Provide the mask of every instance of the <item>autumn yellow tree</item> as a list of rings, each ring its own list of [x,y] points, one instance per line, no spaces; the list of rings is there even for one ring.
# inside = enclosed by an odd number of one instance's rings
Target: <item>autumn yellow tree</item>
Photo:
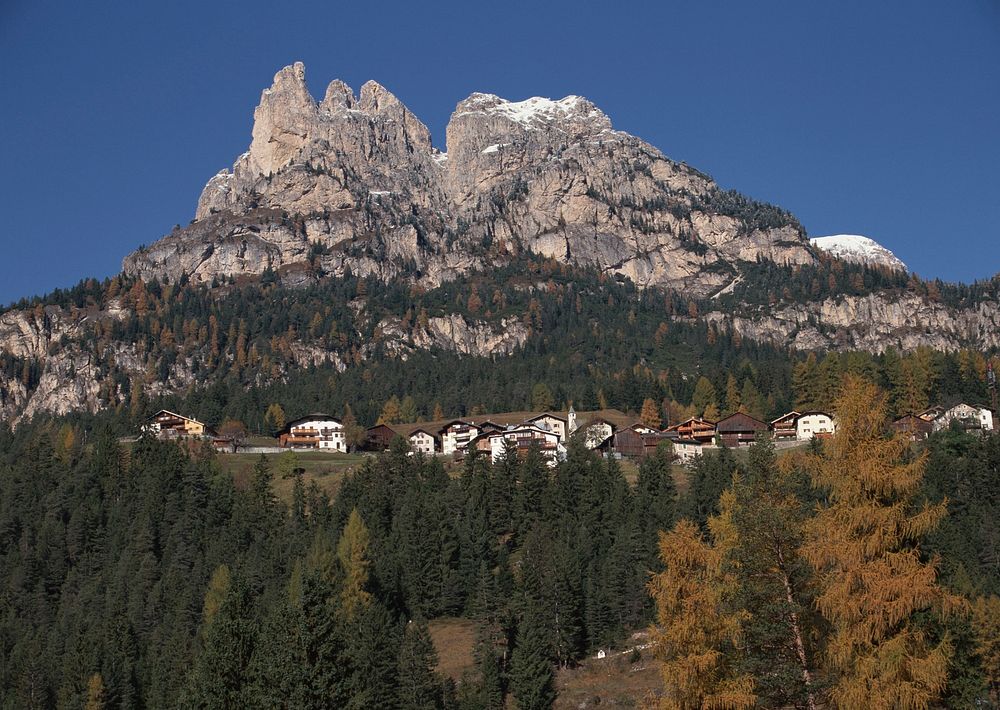
[[[84,706],[84,710],[104,710],[107,706],[107,701],[103,679],[101,673],[95,673],[88,678],[87,689],[87,698]]]
[[[345,618],[349,621],[355,619],[360,612],[371,603],[372,597],[367,588],[368,584],[370,561],[368,557],[368,549],[370,542],[370,534],[357,509],[353,509],[342,533],[337,546],[337,556],[343,575],[343,580],[340,592],[340,607]]]
[[[951,650],[947,639],[933,644],[913,618],[916,612],[931,609],[945,614],[960,603],[937,584],[936,563],[922,561],[918,545],[922,537],[935,528],[945,513],[945,504],[914,506],[914,499],[923,478],[925,457],[908,460],[908,443],[901,438],[883,437],[887,409],[886,398],[875,385],[850,375],[835,403],[839,431],[822,453],[808,457],[806,464],[816,487],[828,491],[828,501],[806,525],[803,554],[817,572],[817,608],[831,626],[825,658],[833,678],[830,699],[839,708],[926,708],[935,703],[946,686]]]
[[[399,398],[394,394],[384,405],[376,424],[395,424],[401,422],[401,406]]]
[[[643,403],[640,415],[640,419],[642,423],[654,429],[660,430],[661,425],[661,418],[659,409],[654,399],[646,398]]]
[[[286,415],[284,410],[279,403],[272,403],[267,409],[264,418],[265,423],[275,430],[280,430],[284,428],[286,423]]]
[[[727,379],[725,397],[726,399],[725,414],[731,414],[741,410],[741,393],[738,387],[737,381],[733,374],[730,373]]]
[[[648,702],[646,707],[658,710],[699,710],[718,709],[735,710],[754,706],[753,680],[747,675],[738,675],[733,671],[731,654],[726,653],[739,641],[741,615],[726,612],[723,603],[725,585],[721,570],[725,544],[714,547],[706,543],[694,522],[682,518],[670,532],[661,532],[659,544],[660,555],[665,567],[663,572],[653,575],[648,587],[656,605],[656,623],[651,630],[654,655],[660,663],[664,686],[662,696]]]

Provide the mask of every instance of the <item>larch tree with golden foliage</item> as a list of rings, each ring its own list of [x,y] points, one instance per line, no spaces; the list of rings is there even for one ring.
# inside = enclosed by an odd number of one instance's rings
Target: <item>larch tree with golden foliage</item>
[[[340,593],[341,612],[348,621],[353,621],[363,609],[371,604],[372,596],[368,589],[370,561],[368,557],[368,549],[370,542],[370,534],[357,509],[353,509],[340,537],[336,550],[343,577],[342,587]]]
[[[924,475],[925,457],[908,460],[908,443],[900,437],[883,437],[887,408],[885,396],[872,384],[850,375],[835,405],[839,429],[822,453],[808,457],[806,464],[816,487],[828,491],[828,501],[806,525],[806,541],[801,550],[818,575],[817,608],[831,626],[825,658],[833,680],[829,698],[838,708],[909,709],[930,708],[947,686],[951,649],[947,639],[933,644],[913,617],[924,609],[946,614],[961,602],[938,585],[936,563],[922,560],[918,543],[945,516],[945,503],[915,507],[914,500]]]
[[[652,399],[648,398],[644,400],[640,414],[640,419],[642,423],[652,428],[659,430],[662,422],[660,412],[656,402]]]
[[[651,630],[654,654],[660,663],[664,687],[662,696],[648,702],[646,707],[657,710],[735,710],[752,707],[756,701],[751,677],[734,673],[731,652],[739,640],[741,615],[726,612],[723,605],[726,583],[720,570],[724,545],[713,547],[704,540],[697,526],[689,520],[681,519],[670,532],[660,532],[659,552],[666,569],[652,577],[648,587],[656,605],[657,622]]]

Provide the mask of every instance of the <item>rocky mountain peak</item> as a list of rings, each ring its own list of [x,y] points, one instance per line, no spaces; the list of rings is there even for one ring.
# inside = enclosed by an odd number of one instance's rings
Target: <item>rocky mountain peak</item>
[[[324,112],[332,114],[344,109],[353,109],[357,103],[352,90],[343,80],[335,79],[328,86],[324,98],[319,106]]]
[[[406,274],[433,284],[529,253],[626,276],[642,286],[673,286],[708,295],[734,281],[743,262],[809,263],[815,259],[798,224],[787,212],[720,190],[708,176],[670,159],[641,139],[613,129],[610,119],[590,101],[576,94],[559,99],[536,97],[514,102],[492,94],[475,93],[459,103],[447,127],[447,158],[432,147],[429,130],[395,95],[374,80],[364,84],[357,95],[342,81],[331,82],[319,104],[308,92],[302,63],[281,69],[255,109],[250,150],[209,181],[200,197],[195,223],[126,258],[123,269],[132,274],[204,281],[275,270],[290,282],[347,272],[390,279]]]
[[[908,271],[907,265],[890,250],[871,238],[862,235],[840,234],[811,238],[811,243],[814,247],[831,255],[836,258],[851,262],[883,267],[895,270]]]
[[[292,158],[305,144],[318,117],[318,108],[305,84],[305,67],[300,61],[284,68],[277,73],[270,88],[264,90],[259,104],[255,111],[249,157],[252,165],[261,175],[273,174],[289,163]]]

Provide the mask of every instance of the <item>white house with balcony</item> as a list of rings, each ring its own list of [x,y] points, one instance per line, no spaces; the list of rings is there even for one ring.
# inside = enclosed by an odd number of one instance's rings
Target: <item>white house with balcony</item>
[[[971,405],[964,403],[959,403],[945,410],[933,419],[933,430],[938,431],[949,428],[954,421],[965,431],[992,431],[994,427],[994,419],[992,409],[982,405]]]
[[[441,439],[441,450],[444,455],[453,455],[459,452],[464,452],[469,442],[481,433],[481,428],[475,424],[464,420],[453,420],[444,426],[439,432]]]
[[[795,420],[796,438],[800,440],[809,440],[815,437],[825,437],[832,436],[836,431],[836,423],[834,418],[830,415],[824,412],[818,411],[801,412]]]
[[[279,445],[284,448],[325,450],[329,451],[346,452],[347,448],[342,421],[330,415],[322,413],[314,413],[287,423],[285,427],[278,435]]]
[[[519,456],[524,456],[532,445],[537,445],[541,454],[546,460],[549,466],[555,466],[557,462],[565,457],[566,450],[558,433],[540,427],[533,424],[527,424],[519,426],[511,426],[506,429],[488,434],[492,462],[496,462],[503,458],[508,445],[514,445]]]

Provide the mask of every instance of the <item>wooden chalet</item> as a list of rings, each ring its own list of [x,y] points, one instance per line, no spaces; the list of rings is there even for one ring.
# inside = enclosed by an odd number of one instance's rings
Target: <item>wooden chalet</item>
[[[922,418],[914,414],[908,414],[895,420],[891,424],[891,428],[897,433],[912,441],[924,440],[930,435],[933,430],[933,422]]]
[[[616,431],[613,436],[613,450],[624,457],[638,460],[653,452],[661,442],[671,440],[676,437],[664,432],[660,432],[640,423]]]
[[[724,418],[716,423],[716,432],[724,444],[730,447],[746,446],[754,443],[759,433],[768,431],[768,424],[742,412],[737,412]]]
[[[150,434],[161,440],[171,440],[187,438],[203,438],[215,435],[205,424],[195,419],[166,410],[160,410],[147,419],[141,427],[143,433]]]
[[[796,420],[801,415],[798,411],[793,410],[770,422],[770,427],[772,432],[772,436],[775,441],[795,440],[797,436]]]
[[[700,441],[704,443],[712,443],[716,435],[716,423],[701,417],[694,417],[680,423],[667,428],[666,432],[672,434],[677,438],[692,439]]]

